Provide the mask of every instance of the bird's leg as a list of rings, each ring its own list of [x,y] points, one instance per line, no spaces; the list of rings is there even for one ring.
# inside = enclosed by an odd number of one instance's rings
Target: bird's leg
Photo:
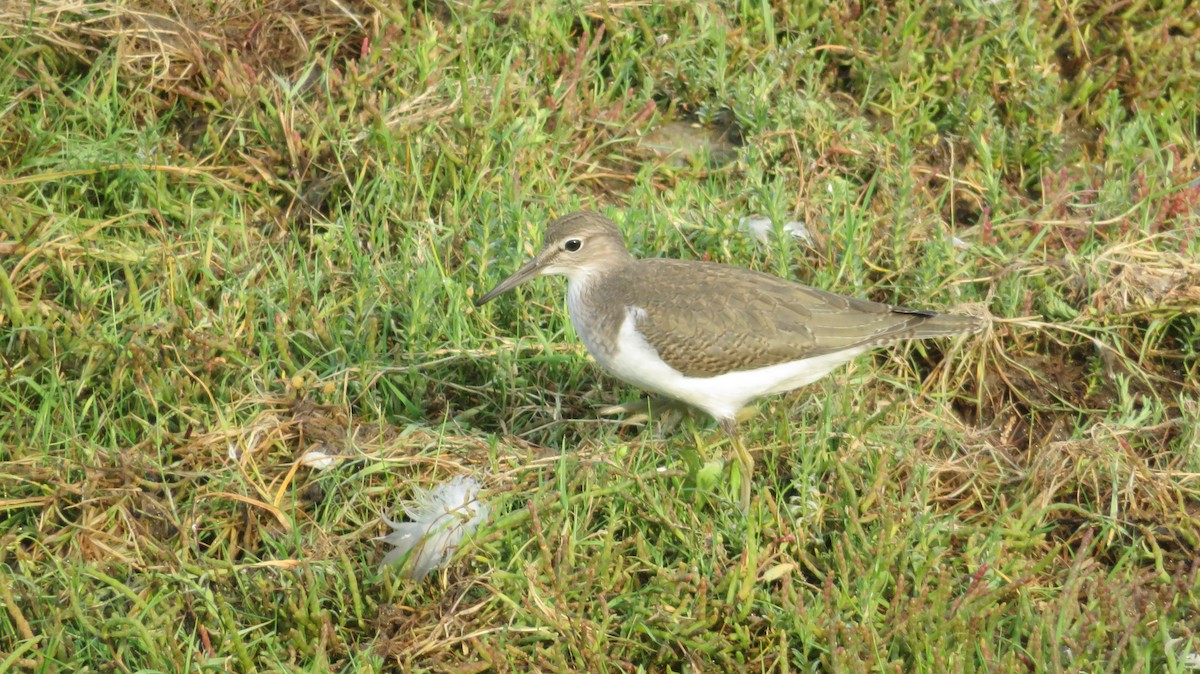
[[[754,458],[746,448],[736,428],[736,418],[720,419],[720,424],[729,437],[735,449],[739,472],[741,505],[744,514],[749,514],[751,501],[752,478],[754,469]]]

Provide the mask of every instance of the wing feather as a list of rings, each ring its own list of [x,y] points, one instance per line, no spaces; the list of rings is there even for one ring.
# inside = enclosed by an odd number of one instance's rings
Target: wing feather
[[[971,331],[979,322],[975,318],[893,306],[839,295],[747,269],[698,261],[649,259],[636,262],[634,272],[610,280],[613,294],[642,309],[636,327],[664,361],[685,375],[699,377],[715,376],[731,369],[752,369],[867,345],[880,345],[900,339],[931,337]],[[705,302],[696,302],[696,296],[704,296]]]

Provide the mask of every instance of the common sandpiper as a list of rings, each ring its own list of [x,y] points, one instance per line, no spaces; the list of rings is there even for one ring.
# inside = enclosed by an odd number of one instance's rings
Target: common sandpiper
[[[561,217],[548,226],[540,252],[475,302],[479,306],[539,275],[567,276],[567,307],[575,330],[594,359],[615,377],[649,392],[698,408],[715,418],[732,439],[741,468],[741,506],[749,510],[753,459],[735,432],[739,412],[756,398],[789,391],[816,381],[839,366],[868,351],[897,341],[957,335],[979,331],[984,323],[977,317],[908,308],[844,296],[744,268],[702,261],[658,258],[638,259],[628,251],[619,228],[604,215],[583,211]],[[632,411],[635,406],[619,406],[611,409]]]

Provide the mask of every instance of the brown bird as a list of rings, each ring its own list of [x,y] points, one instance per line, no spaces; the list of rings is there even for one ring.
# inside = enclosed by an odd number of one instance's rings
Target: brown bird
[[[862,353],[900,340],[929,338],[977,332],[983,323],[976,317],[906,308],[843,296],[744,268],[700,261],[669,259],[638,259],[629,253],[617,225],[602,215],[581,210],[550,223],[539,253],[475,302],[477,307],[539,275],[562,275],[568,278],[567,305],[574,328],[595,360],[615,377],[645,390],[699,408],[715,418],[732,439],[741,467],[741,503],[748,510],[753,459],[736,434],[737,415],[747,404],[760,397],[789,391],[816,381]],[[610,410],[633,411],[639,406],[625,405]]]

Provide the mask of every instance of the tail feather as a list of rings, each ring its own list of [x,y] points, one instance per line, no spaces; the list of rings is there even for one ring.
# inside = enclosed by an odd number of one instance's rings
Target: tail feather
[[[897,307],[892,312],[919,316],[926,319],[911,326],[909,333],[900,337],[906,339],[920,339],[980,332],[984,326],[984,322],[981,318],[960,314],[946,314],[929,311],[908,309]]]

